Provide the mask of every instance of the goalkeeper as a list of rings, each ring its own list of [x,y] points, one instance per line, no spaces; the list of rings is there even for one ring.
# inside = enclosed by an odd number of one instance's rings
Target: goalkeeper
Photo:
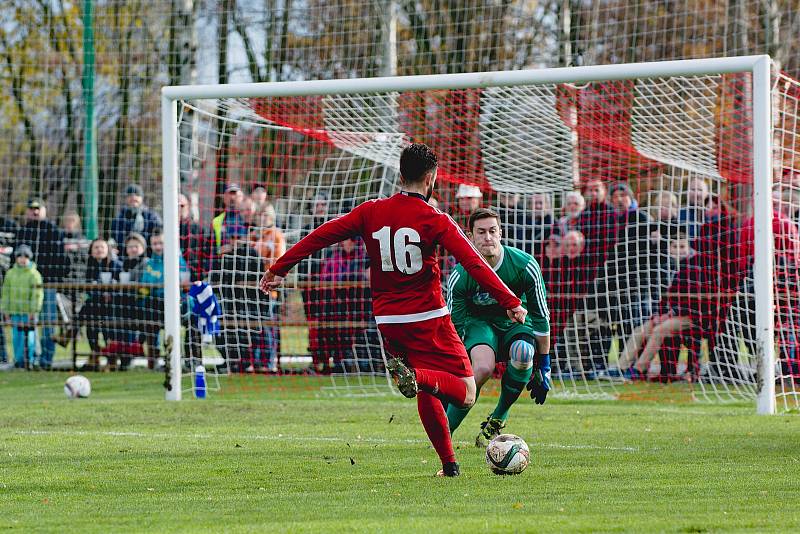
[[[505,428],[510,408],[527,386],[536,404],[543,404],[551,387],[550,360],[549,313],[546,300],[546,291],[539,265],[533,257],[517,248],[501,245],[501,232],[498,215],[492,210],[481,208],[473,212],[468,221],[469,239],[504,283],[522,300],[522,304],[529,312],[523,325],[509,320],[505,310],[458,264],[448,279],[448,304],[454,325],[465,346],[472,362],[478,395],[482,386],[490,377],[497,361],[507,361],[508,365],[502,377],[500,398],[494,410],[481,425],[481,430],[476,439],[476,446],[485,446]],[[447,408],[447,416],[451,433],[455,432],[471,408],[461,408],[451,403]]]

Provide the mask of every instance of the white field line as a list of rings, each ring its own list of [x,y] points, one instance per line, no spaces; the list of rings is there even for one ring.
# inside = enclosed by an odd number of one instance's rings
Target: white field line
[[[429,444],[428,440],[420,439],[391,439],[356,436],[351,438],[318,436],[302,436],[285,434],[269,435],[234,435],[188,434],[178,435],[170,433],[152,433],[113,431],[63,431],[41,430],[19,430],[15,434],[32,436],[43,435],[88,436],[133,437],[152,439],[172,439],[243,440],[258,440],[279,441],[290,440],[320,442],[362,443],[390,444]],[[543,443],[530,441],[531,446],[546,448],[572,450],[601,450],[627,452],[656,451],[657,448],[622,447],[578,444]],[[457,441],[452,442],[457,445],[472,445],[472,441]]]

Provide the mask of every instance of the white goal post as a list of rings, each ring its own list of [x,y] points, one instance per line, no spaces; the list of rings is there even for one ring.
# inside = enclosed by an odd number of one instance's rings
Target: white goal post
[[[773,148],[773,113],[771,95],[771,59],[765,55],[643,63],[461,74],[335,80],[163,87],[162,92],[163,205],[165,252],[165,337],[174,341],[165,345],[172,351],[168,354],[171,387],[166,394],[166,400],[180,400],[182,389],[181,331],[179,258],[180,248],[178,199],[180,182],[179,157],[179,102],[195,99],[210,99],[307,96],[312,95],[364,95],[394,92],[471,89],[496,87],[537,86],[547,84],[583,84],[602,81],[701,76],[740,73],[750,74],[752,78],[752,159],[754,203],[755,257],[753,272],[755,287],[756,348],[758,361],[757,410],[762,415],[776,412],[775,389],[775,345],[773,277]]]

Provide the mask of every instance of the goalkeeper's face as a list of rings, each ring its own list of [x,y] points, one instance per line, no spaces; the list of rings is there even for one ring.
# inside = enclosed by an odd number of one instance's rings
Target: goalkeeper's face
[[[492,217],[475,220],[471,235],[472,242],[481,254],[487,259],[499,256],[501,252],[501,231],[497,219]]]

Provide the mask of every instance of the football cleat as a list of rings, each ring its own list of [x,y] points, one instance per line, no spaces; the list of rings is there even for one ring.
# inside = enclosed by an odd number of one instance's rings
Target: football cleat
[[[450,462],[443,464],[443,468],[439,470],[436,474],[437,477],[455,477],[460,476],[460,467],[458,462]]]
[[[414,371],[407,366],[403,361],[396,357],[389,357],[387,360],[387,369],[396,383],[398,389],[402,395],[408,398],[412,398],[416,397],[418,389]]]
[[[476,447],[485,448],[487,447],[490,441],[501,434],[506,425],[505,421],[500,419],[494,418],[490,414],[485,421],[481,423],[481,431],[477,436],[475,442]]]

